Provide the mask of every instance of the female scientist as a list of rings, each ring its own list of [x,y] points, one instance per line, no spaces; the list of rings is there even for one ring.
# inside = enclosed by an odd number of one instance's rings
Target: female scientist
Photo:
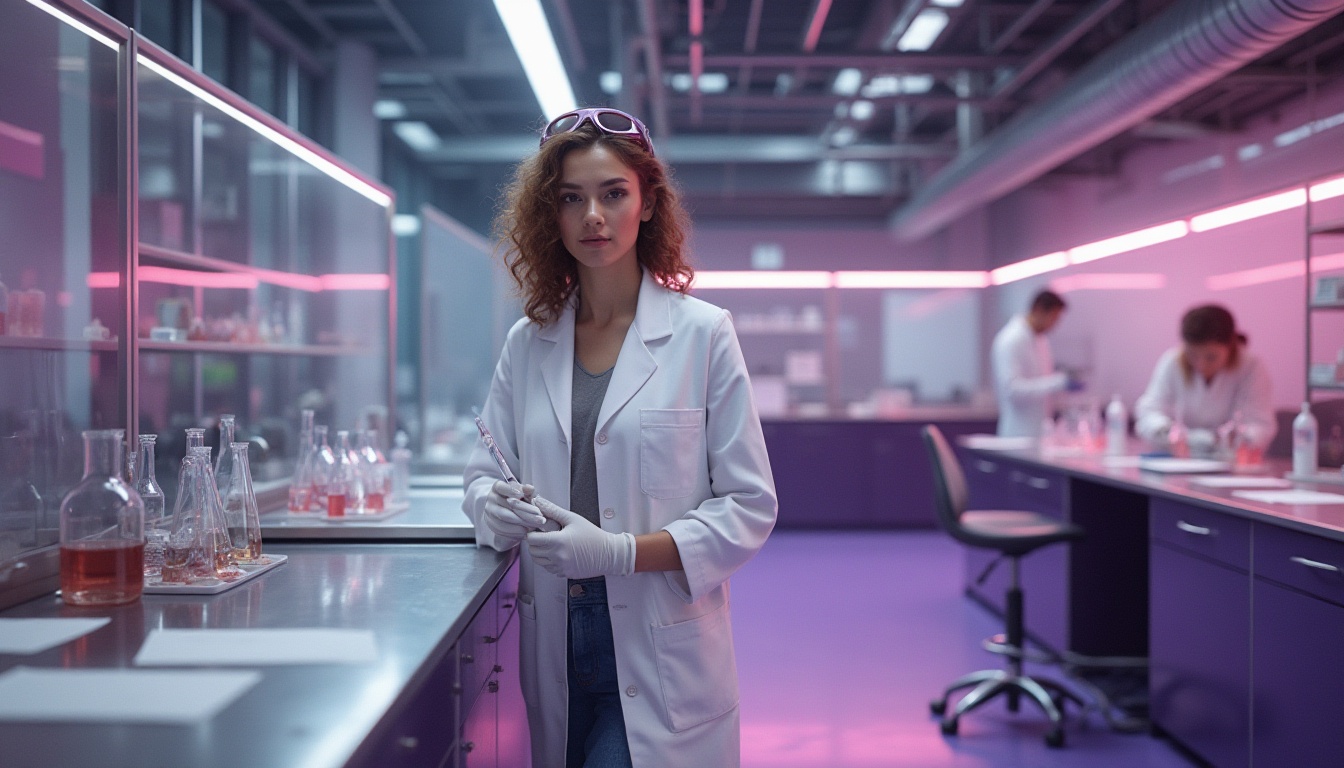
[[[1264,364],[1246,349],[1247,338],[1238,331],[1232,314],[1220,305],[1203,305],[1191,309],[1183,316],[1180,327],[1182,344],[1165,352],[1158,361],[1149,384],[1136,406],[1136,433],[1153,444],[1166,445],[1172,425],[1180,420],[1186,428],[1189,448],[1195,453],[1208,453],[1217,444],[1219,429],[1239,418],[1240,439],[1261,450],[1273,439],[1276,428],[1271,400],[1271,382]]]
[[[777,518],[774,483],[744,361],[728,312],[686,295],[693,272],[684,259],[685,213],[641,121],[614,109],[581,109],[556,118],[542,132],[540,152],[519,166],[497,223],[509,268],[524,298],[526,317],[510,329],[481,415],[522,484],[506,482],[487,452],[477,447],[465,472],[464,510],[476,526],[477,543],[503,550],[522,544],[520,596],[522,685],[528,708],[534,763],[538,768],[628,766],[734,766],[739,764],[738,688],[730,622],[728,578],[761,549]]]

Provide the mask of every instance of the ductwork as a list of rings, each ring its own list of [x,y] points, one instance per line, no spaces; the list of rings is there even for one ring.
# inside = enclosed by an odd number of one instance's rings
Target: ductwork
[[[1145,120],[1344,10],[1344,0],[1182,0],[1107,50],[1077,74],[1047,101],[1023,111],[938,173],[917,195],[892,216],[892,229],[897,236],[910,241],[931,234],[969,210],[1002,197],[1069,160]]]

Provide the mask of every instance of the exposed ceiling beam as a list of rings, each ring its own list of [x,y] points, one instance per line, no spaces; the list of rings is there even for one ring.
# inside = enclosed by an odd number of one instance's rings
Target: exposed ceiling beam
[[[314,8],[310,6],[303,0],[285,0],[286,5],[318,34],[326,44],[333,45],[338,41],[339,35],[318,13]]]
[[[1125,0],[1095,0],[1092,4],[1079,13],[1075,20],[1035,51],[1030,59],[1023,63],[1009,79],[993,89],[992,96],[995,100],[1008,98],[1032,79],[1087,32],[1100,22]]]
[[[661,34],[658,21],[658,15],[654,0],[638,0],[637,7],[643,41],[643,49],[645,64],[647,94],[652,114],[652,127],[655,135],[665,137],[672,136],[671,123],[668,114],[665,86],[663,82],[663,72],[664,60],[661,48]]]
[[[721,95],[704,96],[705,108],[740,108],[756,110],[813,110],[825,113],[832,113],[838,104],[854,100],[850,98],[831,95],[802,96],[792,95],[781,97],[770,95],[745,95],[728,93]],[[964,104],[1002,111],[1009,111],[1011,107],[991,103],[988,99],[972,97],[963,98],[952,95],[920,94],[900,94],[866,99],[877,105],[888,105],[900,103],[912,104],[944,111],[952,109]],[[688,97],[679,95],[671,98],[671,103],[680,107],[685,106],[689,101]]]
[[[721,163],[753,164],[758,163],[800,163],[835,160],[947,159],[955,154],[955,147],[927,144],[907,144],[855,145],[839,148],[824,146],[815,135],[783,136],[737,135],[680,135],[657,141],[659,155],[674,164]],[[511,135],[455,138],[445,138],[437,150],[417,154],[422,161],[446,163],[516,163],[536,151],[536,137]]]
[[[1005,50],[1053,4],[1055,0],[1035,0],[1028,8],[1017,15],[1013,22],[998,35],[986,49],[986,53],[993,54],[1000,54]]]
[[[428,49],[425,43],[399,10],[395,8],[390,0],[373,0],[388,21],[396,30],[414,54],[423,57],[427,55]]]
[[[790,69],[810,67],[839,69],[849,67],[895,73],[924,73],[936,71],[953,71],[963,69],[991,69],[1015,66],[1022,61],[1022,57],[1010,56],[960,55],[950,54],[914,54],[903,53],[886,55],[849,55],[805,54],[705,55],[704,60],[706,68],[727,68],[749,66],[757,68]],[[684,67],[688,66],[688,57],[684,55],[667,55],[663,62],[669,66]],[[1120,0],[1106,0],[1111,3]]]

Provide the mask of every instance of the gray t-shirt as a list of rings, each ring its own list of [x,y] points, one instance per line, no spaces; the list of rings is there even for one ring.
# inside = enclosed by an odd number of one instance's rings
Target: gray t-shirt
[[[600,410],[614,367],[600,374],[594,375],[583,369],[576,357],[573,368],[571,431],[573,449],[571,455],[571,489],[570,494],[571,510],[600,527],[598,489],[596,473],[594,441],[597,422]]]

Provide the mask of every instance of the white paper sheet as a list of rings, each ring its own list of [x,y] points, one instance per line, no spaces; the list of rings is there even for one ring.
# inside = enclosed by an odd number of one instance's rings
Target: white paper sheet
[[[975,434],[964,436],[961,440],[962,444],[969,448],[989,450],[1024,450],[1033,447],[1036,441],[1029,437],[1020,437],[1002,436],[987,434]]]
[[[97,618],[0,618],[0,654],[34,654],[53,648],[101,628],[112,620],[107,617]]]
[[[207,721],[263,679],[258,671],[185,671],[114,669],[47,669],[16,667],[0,676],[0,721],[41,722],[84,722],[182,724],[189,725]]]
[[[1227,462],[1209,459],[1193,458],[1171,458],[1145,458],[1140,461],[1139,468],[1143,470],[1166,473],[1208,473],[1227,472],[1231,467]]]
[[[1109,467],[1118,468],[1139,467],[1144,459],[1136,455],[1120,455],[1118,456],[1104,456],[1101,460],[1103,465]]]
[[[1293,489],[1277,491],[1234,491],[1232,495],[1255,501],[1276,504],[1299,505],[1344,504],[1344,495],[1303,489]]]
[[[1190,483],[1217,488],[1290,488],[1292,483],[1282,478],[1259,476],[1217,475],[1210,475],[1191,478]]]
[[[320,664],[372,664],[378,659],[374,634],[369,630],[311,628],[307,629],[200,629],[156,630],[150,633],[135,658],[135,664],[142,666],[176,666],[193,665],[214,666]]]

